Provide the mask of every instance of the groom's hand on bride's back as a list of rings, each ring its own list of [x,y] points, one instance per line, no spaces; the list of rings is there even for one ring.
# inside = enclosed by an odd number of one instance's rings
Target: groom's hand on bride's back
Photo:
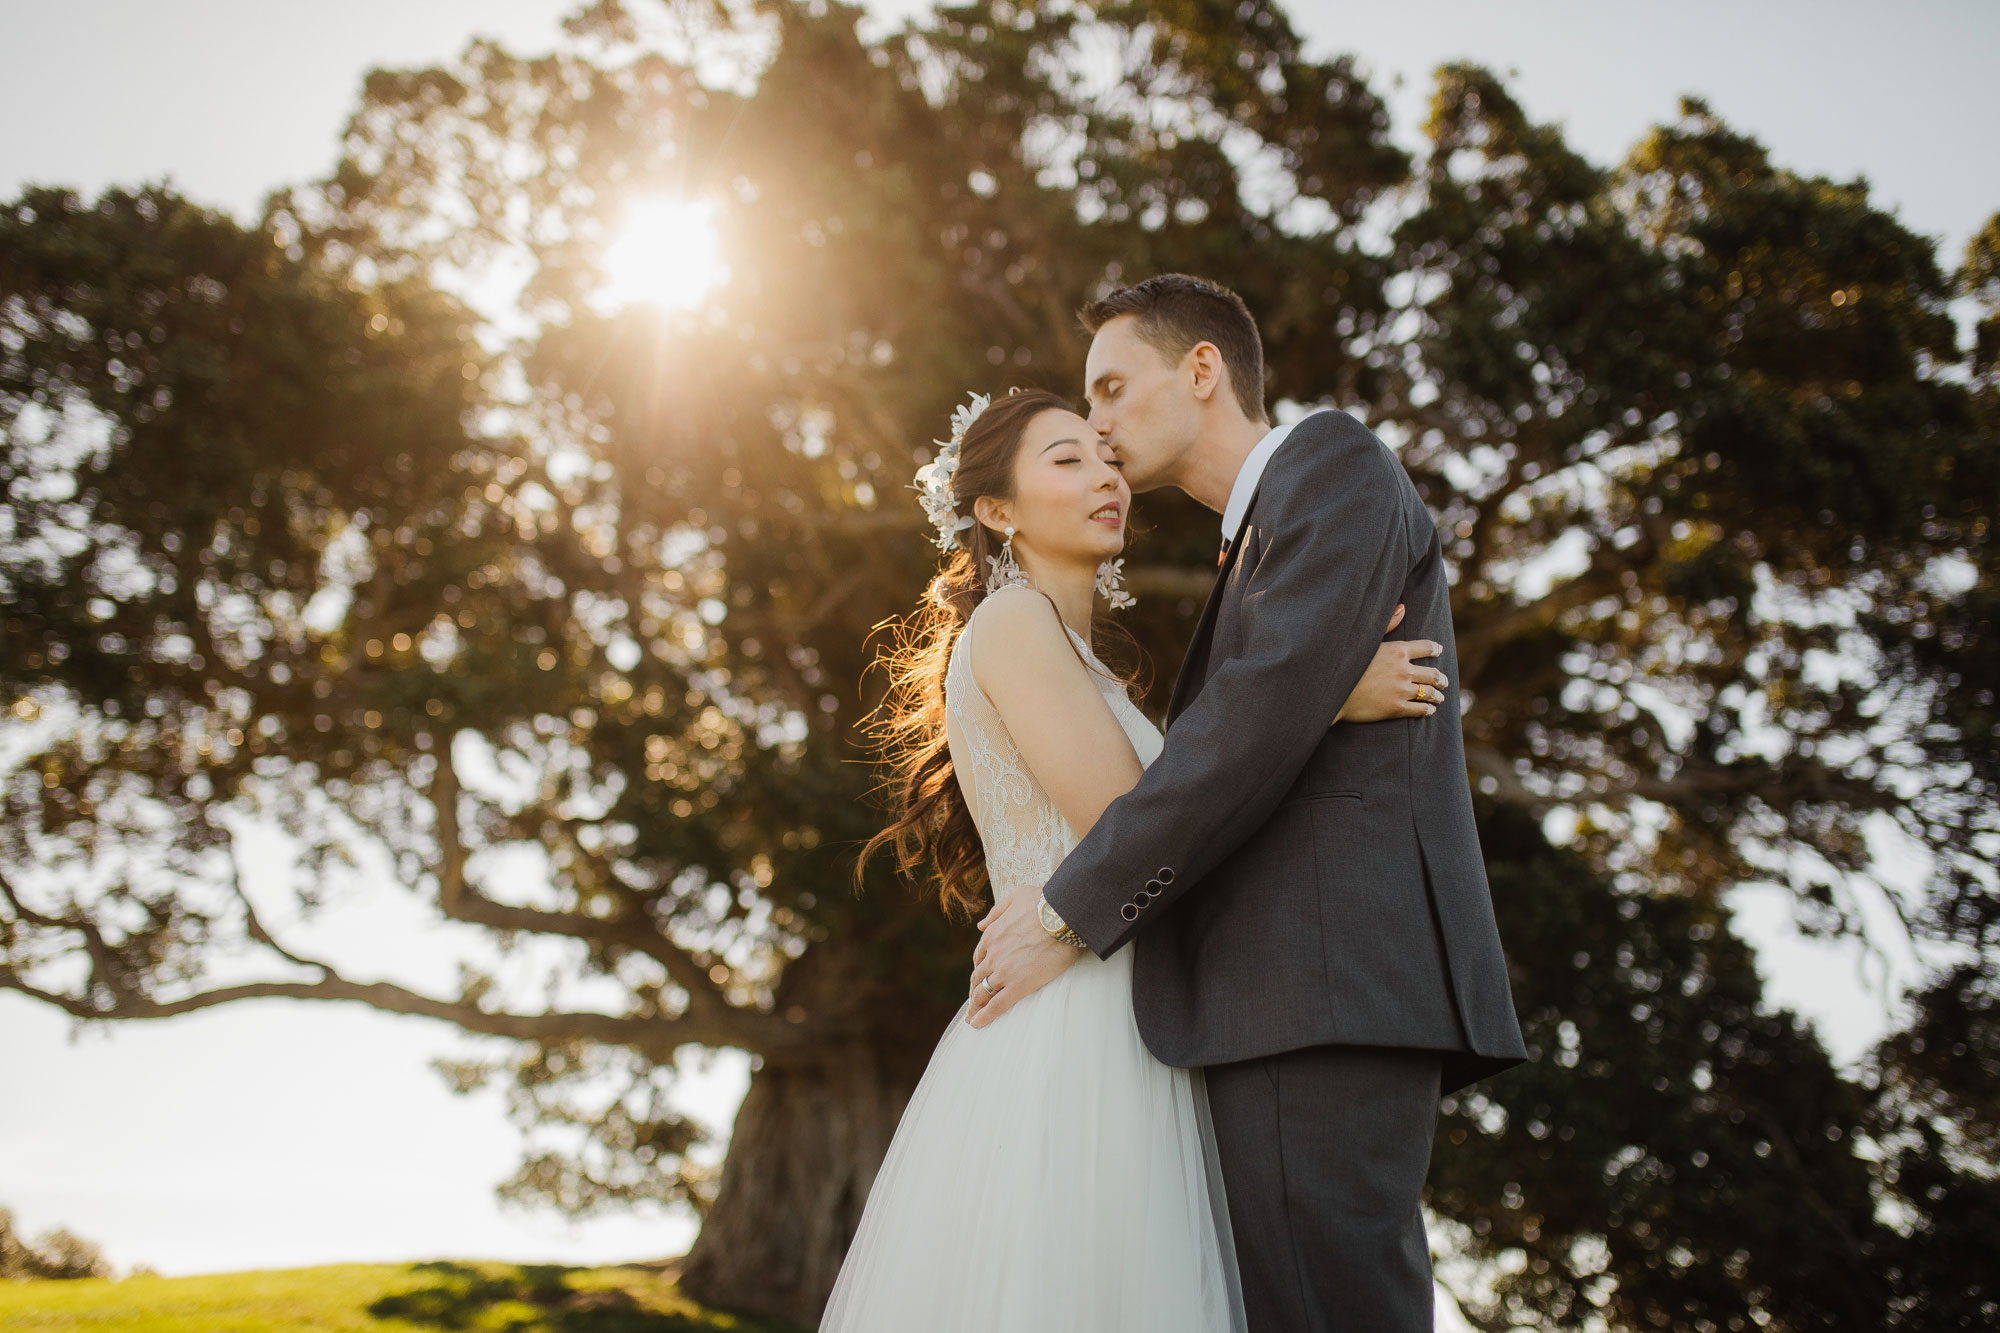
[[[1336,723],[1373,722],[1398,718],[1434,715],[1448,681],[1443,672],[1419,663],[1419,659],[1436,657],[1443,652],[1443,645],[1427,640],[1400,640],[1381,643],[1365,673],[1336,717]],[[1393,631],[1404,617],[1405,607],[1398,604],[1384,633]]]

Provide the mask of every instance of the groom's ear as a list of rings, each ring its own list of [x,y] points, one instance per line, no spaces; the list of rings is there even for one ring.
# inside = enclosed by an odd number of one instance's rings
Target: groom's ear
[[[1213,343],[1204,341],[1198,343],[1188,352],[1183,364],[1184,371],[1191,376],[1191,386],[1195,397],[1204,402],[1210,401],[1225,382],[1227,372],[1222,355]]]

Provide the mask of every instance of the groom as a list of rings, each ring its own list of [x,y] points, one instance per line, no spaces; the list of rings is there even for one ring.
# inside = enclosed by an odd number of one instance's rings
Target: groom
[[[988,920],[975,964],[998,991],[973,986],[974,1024],[984,1026],[1089,950],[1104,957],[1134,938],[1134,1011],[1145,1045],[1166,1064],[1203,1068],[1252,1333],[1399,1333],[1432,1328],[1433,1291],[1420,1203],[1440,1094],[1525,1060],[1467,790],[1447,572],[1435,523],[1393,453],[1352,415],[1329,409],[1273,430],[1264,409],[1261,337],[1240,297],[1204,279],[1163,274],[1087,307],[1089,421],[1120,455],[1134,493],[1173,484],[1223,516],[1221,567],[1170,697],[1166,747],[1133,790],[1112,804],[1030,904],[1016,894]],[[1409,608],[1402,633],[1442,642],[1446,698],[1433,716],[1329,726],[1368,665],[1397,602]]]

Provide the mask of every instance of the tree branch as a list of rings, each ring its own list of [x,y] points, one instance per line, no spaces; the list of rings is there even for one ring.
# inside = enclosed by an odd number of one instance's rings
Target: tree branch
[[[1516,638],[1551,627],[1564,613],[1602,598],[1619,594],[1621,569],[1596,566],[1555,588],[1534,602],[1474,618],[1456,634],[1460,671],[1467,682],[1475,682],[1499,647]]]
[[[138,995],[127,973],[127,969],[96,923],[80,911],[68,917],[53,917],[39,912],[27,905],[4,874],[0,872],[0,891],[14,911],[30,924],[43,929],[75,932],[82,936],[84,948],[92,960],[91,977],[119,996]]]
[[[729,1034],[720,1043],[761,1051],[797,1038],[798,1029],[771,1016],[732,1004],[698,961],[647,922],[626,917],[598,917],[576,912],[552,912],[503,904],[477,891],[468,882],[465,869],[468,858],[456,813],[460,788],[447,741],[440,749],[430,795],[436,813],[441,862],[439,869],[441,911],[452,919],[497,930],[559,935],[635,951],[660,963],[672,981],[689,995],[687,1017]]]
[[[1808,801],[1836,803],[1858,811],[1894,811],[1904,803],[1872,783],[1838,773],[1815,758],[1790,755],[1777,761],[1747,760],[1724,765],[1687,765],[1670,778],[1642,776],[1628,786],[1634,794],[1678,808],[1704,797],[1754,796],[1780,812],[1797,803]]]
[[[41,913],[30,907],[22,900],[4,873],[0,871],[0,896],[4,896],[14,911],[31,925],[47,929],[88,929],[87,923],[51,917]]]
[[[230,856],[231,888],[242,906],[245,916],[245,928],[251,938],[296,965],[321,972],[323,976],[333,976],[335,970],[328,964],[301,956],[281,945],[262,923],[243,885],[239,867],[235,860],[232,846]]]
[[[122,995],[110,1006],[97,1005],[84,998],[47,991],[31,985],[10,966],[0,963],[0,990],[14,990],[84,1020],[140,1020],[169,1018],[242,1000],[272,998],[357,1002],[382,1011],[440,1019],[476,1033],[527,1041],[588,1040],[631,1048],[659,1063],[671,1063],[675,1048],[686,1043],[719,1046],[738,1044],[734,1035],[692,1018],[643,1019],[579,1012],[532,1015],[486,1011],[470,1003],[443,1001],[387,982],[359,983],[331,974],[314,982],[259,982],[240,984],[163,1001],[135,994]]]
[[[1726,765],[1686,765],[1669,778],[1641,774],[1595,799],[1622,793],[1649,799],[1681,812],[1706,799],[1753,796],[1780,812],[1802,801],[1833,803],[1858,811],[1894,811],[1902,805],[1893,795],[1864,780],[1846,777],[1814,759],[1793,755],[1779,761],[1746,760]],[[1508,758],[1493,745],[1469,743],[1466,748],[1468,767],[1477,777],[1491,777],[1497,785],[1493,795],[1502,801],[1534,809],[1545,807],[1559,798],[1535,793],[1522,782]]]
[[[1500,801],[1537,811],[1550,803],[1550,798],[1533,792],[1521,780],[1510,761],[1496,748],[1490,745],[1468,743],[1465,750],[1468,768],[1478,777],[1492,779],[1496,785],[1492,795]]]
[[[163,1019],[240,1000],[273,997],[355,1001],[384,1011],[439,1018],[475,1032],[524,1040],[588,1039],[630,1047],[656,1060],[668,1061],[679,1044],[741,1045],[744,1034],[705,1015],[691,1013],[677,1019],[638,1019],[588,1013],[529,1015],[490,1012],[470,1003],[439,1000],[390,983],[356,983],[341,976],[330,964],[301,956],[281,946],[257,917],[232,866],[233,887],[244,908],[249,936],[291,962],[321,972],[318,981],[248,983],[163,1001],[152,998],[135,986],[98,928],[87,916],[53,917],[29,907],[5,875],[0,872],[0,894],[20,918],[39,928],[81,933],[95,964],[91,977],[111,999],[108,1005],[84,997],[48,991],[32,985],[10,964],[0,962],[0,989],[17,991],[83,1019]]]

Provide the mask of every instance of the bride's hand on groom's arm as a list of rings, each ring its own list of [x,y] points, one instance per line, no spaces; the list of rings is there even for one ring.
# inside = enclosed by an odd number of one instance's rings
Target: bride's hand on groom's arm
[[[1430,640],[1386,641],[1379,646],[1370,665],[1336,717],[1336,723],[1374,722],[1396,718],[1434,715],[1448,681],[1443,671],[1419,664],[1418,659],[1439,656],[1444,646]],[[1403,618],[1406,609],[1399,603],[1384,633],[1393,631]]]

